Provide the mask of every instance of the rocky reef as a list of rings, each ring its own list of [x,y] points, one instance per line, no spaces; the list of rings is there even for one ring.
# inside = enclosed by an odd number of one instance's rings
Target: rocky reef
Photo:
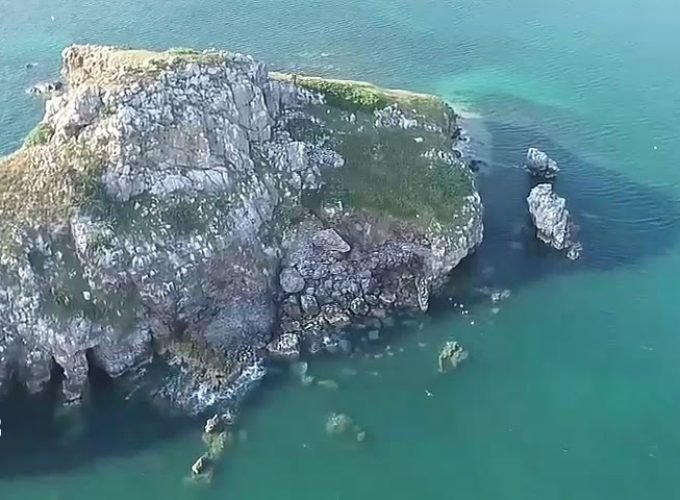
[[[444,284],[450,271],[482,241],[482,206],[470,170],[453,154],[458,134],[455,112],[442,100],[428,95],[380,89],[370,84],[270,73],[265,65],[247,56],[218,51],[171,50],[159,53],[98,46],[71,46],[63,52],[63,86],[46,101],[44,117],[19,150],[0,161],[0,393],[15,379],[33,393],[40,392],[52,377],[60,376],[64,404],[78,404],[87,393],[88,373],[95,366],[123,384],[145,380],[145,393],[191,414],[234,406],[265,375],[269,358],[298,359],[303,353],[349,348],[342,335],[347,326],[373,326],[397,309],[427,310],[430,297]]]

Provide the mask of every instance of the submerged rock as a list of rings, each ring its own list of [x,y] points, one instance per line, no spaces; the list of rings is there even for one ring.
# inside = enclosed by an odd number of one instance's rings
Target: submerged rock
[[[535,148],[529,148],[527,154],[525,162],[525,168],[531,175],[548,179],[553,179],[556,177],[560,170],[556,162],[550,158],[547,154],[540,150]]]
[[[331,390],[335,390],[339,389],[339,385],[336,381],[328,379],[317,380],[317,385],[323,388]]]
[[[292,371],[294,372],[300,381],[303,386],[308,386],[314,383],[315,378],[308,373],[309,369],[309,364],[305,360],[300,362],[294,363],[291,366]]]
[[[555,193],[551,184],[546,183],[538,185],[532,189],[527,199],[528,206],[532,221],[537,230],[536,235],[538,239],[555,249],[561,251],[566,251],[569,258],[574,260],[579,257],[581,250],[581,245],[575,238],[575,227],[571,219],[570,213],[566,207],[566,200]]]
[[[456,341],[447,341],[441,349],[438,358],[438,368],[440,373],[445,373],[449,368],[454,369],[463,361],[468,358],[468,352],[464,350],[462,346]]]
[[[353,429],[354,423],[351,417],[343,413],[332,413],[327,419],[325,428],[327,433],[333,435],[343,434]]]

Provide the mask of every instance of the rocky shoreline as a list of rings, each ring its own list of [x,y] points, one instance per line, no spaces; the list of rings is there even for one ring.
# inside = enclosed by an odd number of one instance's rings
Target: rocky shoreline
[[[73,46],[63,52],[63,87],[49,97],[44,118],[18,152],[0,160],[0,215],[4,219],[0,233],[0,393],[17,380],[32,393],[41,392],[56,375],[60,378],[63,405],[80,405],[87,394],[88,373],[94,366],[121,384],[135,385],[143,378],[145,393],[189,414],[233,409],[266,373],[271,359],[291,360],[318,353],[352,350],[349,328],[376,329],[396,311],[425,311],[454,268],[483,241],[482,206],[472,173],[455,152],[460,134],[453,109],[434,96],[381,89],[365,83],[269,73],[264,65],[247,56],[223,52],[177,49],[161,53],[94,46]],[[143,375],[151,363],[162,367],[162,376],[153,380]]]

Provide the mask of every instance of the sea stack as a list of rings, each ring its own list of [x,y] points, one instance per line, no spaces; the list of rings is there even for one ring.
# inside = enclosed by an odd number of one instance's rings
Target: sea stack
[[[369,84],[271,73],[251,57],[227,52],[180,49],[158,52],[97,46],[72,46],[63,51],[62,89],[47,100],[44,117],[19,150],[0,160],[0,393],[13,379],[22,382],[32,394],[42,391],[52,376],[54,362],[63,370],[62,400],[76,405],[87,392],[88,372],[95,366],[124,385],[152,361],[165,375],[147,380],[143,390],[192,415],[213,408],[220,413],[238,404],[266,373],[268,352],[295,359],[300,349],[331,348],[347,324],[374,324],[398,309],[419,310],[443,286],[450,271],[482,241],[482,207],[472,174],[454,155],[456,114],[442,99],[427,95],[382,89]]]

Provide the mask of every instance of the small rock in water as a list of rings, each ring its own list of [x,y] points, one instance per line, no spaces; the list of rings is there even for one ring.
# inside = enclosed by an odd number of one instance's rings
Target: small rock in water
[[[500,308],[498,307],[494,307],[490,309],[490,312],[495,315],[496,313],[497,315],[500,311]]]
[[[308,374],[309,367],[308,363],[303,361],[291,364],[291,369],[298,377],[300,381],[303,386],[308,386],[314,383],[314,377]]]
[[[219,415],[215,414],[215,415],[207,420],[204,427],[204,434],[212,434],[220,431],[222,423]]]
[[[501,301],[506,300],[511,296],[511,291],[508,289],[502,289],[504,290],[496,291],[492,292],[491,297],[492,302],[497,303]]]
[[[345,414],[341,413],[332,413],[327,419],[325,428],[327,433],[334,435],[342,434],[346,432],[352,428],[353,424],[352,418]]]
[[[546,153],[535,148],[529,148],[525,162],[525,168],[531,175],[548,179],[554,179],[560,170],[556,162],[549,157]]]
[[[463,348],[457,341],[447,341],[441,349],[438,358],[438,367],[440,373],[445,373],[448,367],[454,368],[468,357],[468,353]]]
[[[377,330],[370,330],[367,335],[368,336],[368,340],[373,341],[378,341],[380,337],[380,331],[376,329]]]

